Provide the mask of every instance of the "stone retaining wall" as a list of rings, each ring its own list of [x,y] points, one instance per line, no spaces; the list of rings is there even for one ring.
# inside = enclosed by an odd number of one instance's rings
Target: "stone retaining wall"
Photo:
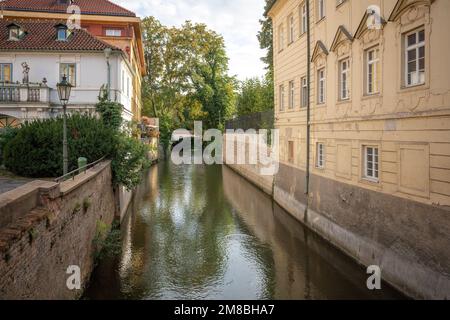
[[[69,276],[66,272],[69,266],[80,266],[82,289],[86,284],[93,268],[95,246],[94,241],[99,225],[111,226],[116,210],[116,203],[112,184],[110,162],[104,162],[71,180],[60,184],[49,182],[37,181],[0,196],[0,217],[4,215],[0,229],[0,299],[74,299],[80,297],[82,290],[71,291],[67,287],[66,283]],[[16,204],[18,209],[14,211]]]
[[[427,205],[410,200],[369,190],[312,174],[310,184],[310,194],[308,199],[305,193],[305,172],[293,166],[281,163],[279,172],[273,177],[258,176],[259,166],[229,164],[230,167],[273,197],[276,202],[301,222],[319,234],[358,262],[366,266],[377,265],[381,267],[383,279],[413,298],[442,299],[450,299],[450,211],[448,207]],[[269,188],[270,181],[273,181],[273,189]]]

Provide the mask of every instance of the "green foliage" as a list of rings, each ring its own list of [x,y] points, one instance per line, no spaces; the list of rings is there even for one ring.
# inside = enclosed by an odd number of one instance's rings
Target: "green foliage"
[[[122,240],[120,227],[118,222],[114,222],[110,231],[108,225],[101,221],[97,221],[96,232],[93,242],[95,251],[94,252],[94,259],[96,263],[105,258],[110,257],[114,257],[120,255],[122,251],[121,240]]]
[[[150,166],[150,161],[148,158],[148,154],[149,150],[147,146],[134,138],[123,135],[117,135],[117,142],[115,150],[115,154],[112,161],[112,166],[114,182],[125,186],[128,190],[132,190],[140,184],[142,177],[142,170],[143,170]]]
[[[234,103],[235,79],[228,76],[228,62],[223,37],[209,29],[203,24],[194,24],[188,21],[179,28],[169,28],[162,25],[159,21],[152,17],[143,19],[144,48],[147,64],[147,74],[143,85],[144,115],[162,119],[161,132],[163,136],[167,136],[176,128],[193,128],[193,121],[200,120],[205,121],[205,127],[221,127],[233,113]],[[162,139],[163,147],[167,140]]]
[[[38,237],[39,233],[37,229],[34,228],[28,231],[29,242],[30,244]]]
[[[238,95],[236,105],[237,109],[237,113],[239,116],[246,115],[271,110],[273,110],[274,106],[274,96],[273,85],[271,81],[265,80],[261,80],[257,78],[253,78],[245,80],[241,84],[240,91]]]
[[[106,100],[108,99],[101,98],[99,102],[96,105],[96,110],[99,114],[105,126],[109,127],[114,130],[119,130],[122,125],[122,114],[123,106],[119,103]]]
[[[85,198],[83,201],[83,210],[85,214],[91,206],[91,200],[90,202],[89,198]]]
[[[56,177],[62,175],[62,154],[63,120],[62,118],[39,120],[29,123],[23,124],[13,139],[8,142],[4,150],[4,162],[7,169],[20,176],[33,177]],[[77,169],[77,160],[80,156],[88,158],[88,162],[93,162],[105,156],[109,157],[113,156],[116,137],[111,128],[106,127],[103,122],[91,116],[75,114],[67,118],[68,133],[69,171]]]
[[[265,5],[265,13],[263,19],[260,20],[261,29],[257,36],[260,44],[260,48],[268,51],[265,56],[260,59],[267,65],[267,73],[266,77],[268,81],[273,81],[273,55],[274,51],[273,46],[273,31],[272,22],[271,18],[267,16],[267,10],[273,5],[276,0],[265,0],[266,4]]]
[[[13,139],[14,139],[17,134],[19,130],[19,128],[7,127],[0,131],[0,158],[1,164],[4,164],[4,157],[3,159],[4,150],[7,144]]]

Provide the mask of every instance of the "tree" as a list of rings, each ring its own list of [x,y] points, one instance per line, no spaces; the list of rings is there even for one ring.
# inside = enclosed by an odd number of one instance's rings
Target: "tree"
[[[266,0],[264,18],[260,20],[261,28],[257,36],[260,44],[261,49],[266,49],[267,51],[266,56],[260,59],[267,65],[267,73],[266,77],[273,82],[273,26],[271,18],[267,16],[267,10],[274,4],[276,0]]]
[[[227,75],[228,69],[228,58],[226,54],[223,37],[212,31],[207,29],[206,25],[202,24],[193,24],[188,21],[183,26],[181,30],[185,45],[192,51],[191,59],[187,63],[189,70],[187,74],[192,85],[192,97],[202,105],[205,116],[204,120],[206,128],[223,128],[226,119],[233,114],[234,98],[235,80]]]
[[[273,86],[272,82],[267,79],[252,78],[246,80],[241,83],[239,93],[237,97],[236,108],[237,106],[237,113],[239,116],[246,115],[254,113],[261,112],[273,109]]]
[[[235,80],[227,75],[228,69],[228,59],[223,38],[203,24],[194,24],[188,21],[179,28],[174,27],[168,28],[152,17],[143,19],[144,49],[147,65],[147,74],[143,85],[144,115],[161,118],[161,141],[166,149],[170,141],[171,132],[177,127],[192,128],[195,120],[203,120],[206,127],[221,128],[228,117],[233,113],[234,103]]]

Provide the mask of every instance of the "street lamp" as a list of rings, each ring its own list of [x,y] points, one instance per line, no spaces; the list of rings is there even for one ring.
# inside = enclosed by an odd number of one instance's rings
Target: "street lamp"
[[[57,89],[60,100],[63,106],[63,174],[67,176],[68,170],[68,153],[67,130],[67,106],[70,96],[72,86],[67,80],[66,75],[63,75],[61,82],[57,84]]]
[[[111,95],[110,91],[111,87],[111,73],[110,62],[110,58],[112,51],[112,49],[108,47],[104,49],[104,53],[106,58],[107,64],[107,93],[108,101],[112,100],[111,99]]]

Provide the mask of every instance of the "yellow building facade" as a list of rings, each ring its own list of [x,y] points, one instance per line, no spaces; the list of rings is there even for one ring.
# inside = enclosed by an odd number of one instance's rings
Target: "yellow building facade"
[[[361,1],[312,0],[310,4],[311,18],[311,77],[310,88],[311,110],[311,167],[314,174],[372,190],[429,204],[450,205],[450,62],[444,53],[450,51],[450,38],[446,33],[450,26],[450,1],[379,0]],[[291,0],[278,0],[270,12],[274,27],[274,48],[276,127],[280,129],[281,143],[281,163],[306,170],[306,115],[307,41],[304,18],[306,2]],[[374,6],[380,9],[380,29],[372,28],[374,20],[366,11]]]
[[[384,279],[408,295],[417,298],[450,298],[450,254],[448,250],[450,243],[450,85],[450,60],[446,57],[450,49],[450,0],[309,0],[310,14],[310,55],[307,49],[307,19],[306,0],[277,0],[268,12],[273,22],[274,52],[275,125],[280,131],[280,170],[274,179],[273,197],[277,202],[299,219],[364,265],[380,265]],[[307,117],[308,101],[310,105],[310,180],[307,188]],[[310,67],[310,79],[308,83],[308,63]]]

